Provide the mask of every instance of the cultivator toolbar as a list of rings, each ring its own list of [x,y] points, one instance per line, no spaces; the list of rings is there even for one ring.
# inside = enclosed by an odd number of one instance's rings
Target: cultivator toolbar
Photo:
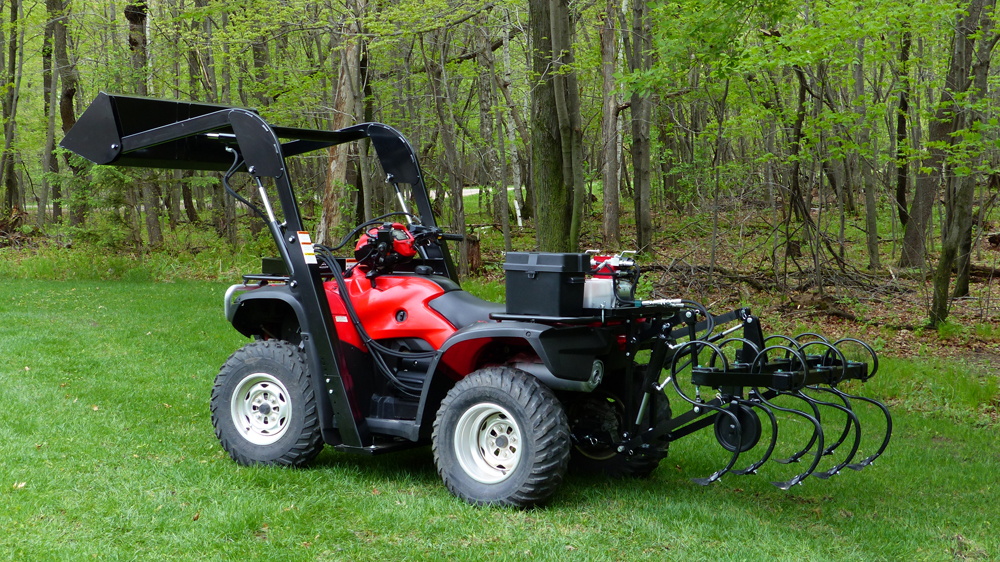
[[[764,335],[758,319],[746,308],[713,318],[702,306],[687,300],[644,301],[641,307],[674,306],[677,314],[665,319],[647,318],[642,333],[630,340],[638,346],[652,339],[652,351],[642,388],[648,389],[634,419],[642,420],[654,390],[659,393],[669,386],[691,410],[627,436],[619,447],[619,453],[640,454],[659,439],[675,440],[712,425],[718,442],[729,454],[727,464],[707,477],[694,479],[697,484],[708,485],[728,473],[739,475],[753,474],[773,456],[779,440],[779,427],[805,425],[811,431],[803,446],[785,458],[773,459],[782,464],[803,463],[806,469],[787,480],[773,482],[778,488],[789,489],[811,475],[826,480],[846,468],[859,471],[872,464],[886,449],[892,433],[892,418],[886,406],[877,400],[852,394],[841,388],[851,381],[868,382],[878,371],[878,356],[869,345],[852,337],[832,341],[816,333],[803,333],[796,336]],[[862,425],[853,405],[861,403],[870,405],[885,418],[882,439],[864,444],[879,443],[875,451],[855,462],[862,448]],[[741,456],[756,449],[764,449],[749,465],[736,469]],[[835,463],[826,470],[818,470],[824,457],[831,457]],[[769,422],[770,436],[765,440],[763,418]],[[664,371],[669,376],[658,381]],[[742,337],[733,335],[742,330]]]

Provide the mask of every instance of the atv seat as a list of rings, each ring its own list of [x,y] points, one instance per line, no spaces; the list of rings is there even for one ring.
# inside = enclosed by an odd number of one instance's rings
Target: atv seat
[[[481,299],[463,290],[456,290],[447,292],[429,302],[430,307],[442,316],[457,329],[479,322],[487,322],[491,313],[501,313],[505,311],[505,306]]]

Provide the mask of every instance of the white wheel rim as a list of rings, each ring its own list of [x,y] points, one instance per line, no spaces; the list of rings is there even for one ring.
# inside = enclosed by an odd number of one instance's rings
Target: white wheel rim
[[[495,484],[506,480],[517,467],[522,457],[522,439],[520,429],[513,417],[504,407],[491,403],[480,403],[471,407],[463,413],[457,424],[454,440],[454,447],[459,464],[467,474],[477,481],[486,484]]]
[[[270,445],[279,440],[285,433],[289,425],[291,413],[291,401],[288,391],[278,379],[268,373],[254,373],[244,378],[235,389],[231,401],[231,413],[233,422],[240,435],[248,441],[256,445]]]

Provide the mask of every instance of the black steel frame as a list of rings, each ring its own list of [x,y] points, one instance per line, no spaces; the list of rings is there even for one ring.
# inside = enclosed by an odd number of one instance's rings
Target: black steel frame
[[[302,306],[304,314],[301,337],[313,373],[323,374],[313,378],[314,391],[330,400],[317,400],[324,440],[344,448],[362,450],[374,448],[373,437],[359,408],[352,379],[345,365],[318,264],[307,264],[296,233],[305,230],[284,159],[288,157],[364,138],[370,139],[391,184],[409,184],[421,223],[433,228],[436,224],[415,152],[403,135],[391,127],[377,123],[365,123],[336,131],[327,131],[271,126],[253,109],[115,95],[100,93],[59,145],[99,165],[108,165],[222,171],[232,168],[235,150],[243,163],[239,169],[248,172],[257,183],[271,177],[278,195],[284,221],[270,220],[268,226],[288,271],[287,286]],[[422,248],[425,258],[441,258],[449,278],[458,279],[445,245]]]

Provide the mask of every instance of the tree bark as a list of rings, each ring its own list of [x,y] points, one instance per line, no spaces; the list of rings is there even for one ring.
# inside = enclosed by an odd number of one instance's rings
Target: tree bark
[[[317,243],[330,245],[344,225],[349,225],[353,220],[350,194],[352,187],[346,181],[349,155],[351,143],[344,143],[328,148],[327,153],[327,171],[322,200],[322,211],[317,230]],[[337,65],[338,77],[333,110],[329,119],[331,128],[335,130],[349,126],[355,122],[356,99],[359,89],[360,37],[356,18],[350,16],[343,25],[341,34],[343,48]]]
[[[148,13],[148,7],[144,0],[132,0],[126,5],[124,13],[129,23],[129,43],[133,76],[134,91],[140,96],[148,96],[148,58],[146,28]],[[159,246],[163,241],[160,219],[159,189],[157,184],[148,178],[144,178],[140,183],[141,187],[148,241],[151,246]]]
[[[949,132],[947,142],[976,142],[967,136],[982,117],[974,108],[977,102],[985,96],[992,49],[995,45],[992,16],[995,0],[972,0],[965,15],[959,15],[959,22],[952,43],[952,55],[946,80],[946,88],[940,100],[937,114]],[[934,289],[930,313],[930,323],[935,326],[947,319],[950,301],[949,288],[951,272],[960,251],[965,254],[964,259],[968,261],[969,246],[966,241],[971,237],[972,206],[975,184],[975,173],[968,173],[962,176],[947,174],[950,196],[946,201],[948,210],[942,250],[933,278]],[[965,263],[965,279],[958,284],[968,293],[968,264]],[[975,156],[967,164],[968,169],[975,170],[980,156]],[[977,36],[980,43],[978,52],[974,49]],[[937,129],[932,123],[932,140]]]
[[[553,81],[549,70],[552,61],[551,24],[551,13],[548,0],[529,0],[529,23],[532,45],[532,70],[542,78],[531,90],[531,158],[532,180],[537,190],[535,201],[537,213],[535,218],[537,242],[539,251],[564,252],[570,249],[569,230],[571,219],[572,193],[565,187],[559,121],[556,115],[556,105]]]
[[[652,243],[652,227],[650,203],[651,180],[650,175],[650,151],[651,101],[649,95],[644,95],[634,91],[631,97],[632,154],[634,179],[634,202],[637,230],[637,248],[641,251],[649,250]],[[649,15],[645,0],[633,0],[630,51],[626,56],[631,72],[642,72],[652,68],[651,28]]]
[[[0,169],[2,173],[5,190],[5,194],[0,210],[6,215],[17,206],[18,198],[18,188],[14,172],[15,168],[15,160],[12,148],[13,139],[16,132],[16,114],[18,98],[18,88],[16,83],[17,65],[18,30],[21,26],[18,20],[18,14],[20,6],[20,0],[11,0],[9,7],[9,32],[7,61],[4,85],[4,96],[2,104],[4,123],[4,147]]]
[[[909,73],[909,55],[912,42],[911,30],[907,27],[904,31],[901,39],[899,60],[900,64],[899,72],[900,90],[896,119],[896,154],[897,162],[896,203],[900,224],[905,227],[909,218],[906,205],[906,196],[909,180],[908,145],[907,120],[909,109],[910,86]]]
[[[456,124],[449,90],[442,62],[446,60],[447,40],[447,30],[432,34],[434,50],[440,55],[439,61],[431,62],[427,57],[421,37],[421,49],[427,71],[436,113],[438,117],[440,134],[445,154],[445,163],[449,180],[452,220],[453,228],[461,234],[465,233],[464,199],[463,198],[459,159],[455,138]],[[459,258],[458,271],[460,276],[467,276],[469,272],[468,241],[459,242]]]
[[[68,0],[63,6],[55,21],[54,40],[56,64],[59,70],[59,78],[62,84],[60,98],[60,115],[63,134],[67,133],[76,123],[74,102],[79,80],[79,75],[75,63],[69,58],[67,43],[67,22],[70,11],[70,1]],[[89,189],[87,181],[74,181],[73,193],[64,193],[63,197],[69,196],[70,226],[81,226],[85,224],[89,207]],[[72,165],[68,158],[66,162],[75,177],[79,179],[83,173],[83,167]],[[54,220],[61,219],[61,209],[57,212],[54,206]],[[59,197],[55,190],[52,197]]]
[[[46,0],[46,10],[47,20],[44,31],[42,52],[43,76],[44,113],[48,121],[42,166],[43,174],[47,172],[53,174],[58,174],[58,161],[53,152],[55,148],[55,118],[57,99],[57,87],[58,78],[54,70],[53,60],[55,27],[55,21],[62,7],[60,0]],[[39,229],[44,229],[47,216],[48,198],[51,190],[53,197],[53,221],[57,221],[55,212],[59,204],[58,181],[51,185],[47,175],[43,175],[41,196],[38,202],[38,210],[36,218],[36,224]]]
[[[866,122],[867,116],[864,81],[864,59],[865,41],[863,37],[857,41],[858,59],[853,69],[854,79],[855,110],[858,118],[857,135],[859,148],[857,155],[861,171],[861,177],[865,195],[866,227],[866,237],[869,261],[868,268],[873,271],[879,269],[880,265],[879,246],[877,226],[877,210],[876,191],[871,162],[874,158],[874,152],[870,146],[870,130]]]
[[[618,174],[618,98],[614,75],[617,57],[616,46],[615,22],[617,14],[617,6],[615,0],[608,0],[603,16],[601,30],[601,65],[603,101],[602,136],[603,168],[602,175],[603,197],[603,233],[605,250],[616,251],[620,245]]]
[[[582,129],[580,113],[579,88],[574,70],[564,71],[565,66],[572,68],[574,60],[571,48],[573,22],[569,12],[568,3],[558,0],[549,0],[552,62],[552,71],[551,75],[556,112],[559,128],[559,137],[562,161],[564,187],[572,194],[569,240],[569,251],[576,252],[578,248],[584,193],[582,145]]]
[[[951,54],[944,87],[939,98],[934,119],[929,123],[928,147],[928,157],[921,162],[921,171],[917,178],[914,198],[905,229],[900,262],[901,267],[925,267],[925,246],[933,205],[942,184],[949,181],[952,174],[947,171],[946,151],[942,146],[951,146],[956,142],[955,133],[964,128],[963,114],[956,111],[956,97],[968,90],[970,83],[968,76],[973,64],[975,33],[980,24],[980,19],[983,9],[983,0],[971,0],[966,11],[956,16],[956,25],[951,47]],[[941,312],[946,313],[946,302],[943,310],[939,304],[933,304],[932,319]]]

